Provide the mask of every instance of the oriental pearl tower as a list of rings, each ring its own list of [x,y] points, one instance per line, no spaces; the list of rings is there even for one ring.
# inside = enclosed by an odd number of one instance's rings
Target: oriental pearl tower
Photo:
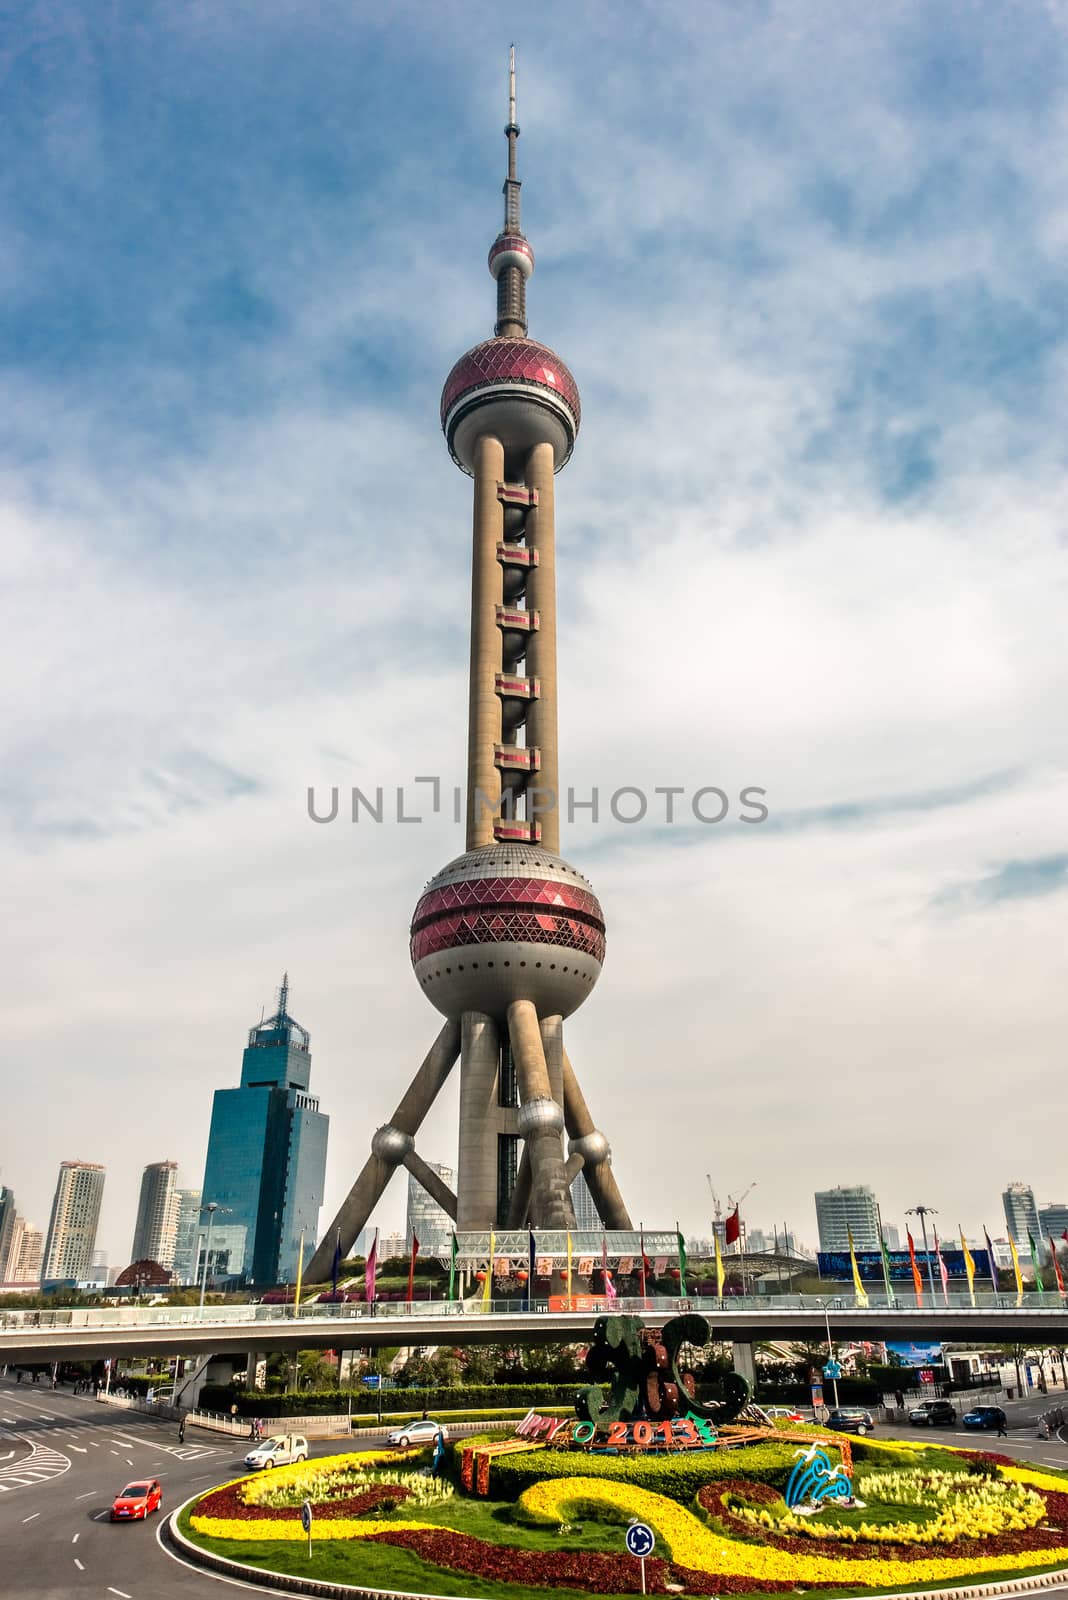
[[[414,909],[409,949],[417,983],[447,1021],[391,1116],[372,1138],[371,1153],[308,1268],[310,1282],[327,1278],[338,1238],[343,1252],[350,1251],[397,1167],[404,1165],[453,1219],[458,1233],[503,1227],[559,1230],[575,1226],[569,1185],[581,1170],[605,1228],[630,1229],[631,1222],[613,1174],[607,1138],[596,1127],[563,1044],[563,1022],[584,1002],[599,977],[605,950],[605,923],[591,884],[560,855],[554,480],[573,452],[581,416],[578,388],[566,364],[547,346],[527,337],[526,285],[534,270],[534,251],[521,229],[514,48],[510,57],[504,221],[487,257],[498,295],[494,334],[457,360],[443,387],[440,421],[455,464],[474,481],[466,850],[432,877]],[[460,1063],[459,1143],[456,1194],[415,1151],[417,1132],[458,1058]]]

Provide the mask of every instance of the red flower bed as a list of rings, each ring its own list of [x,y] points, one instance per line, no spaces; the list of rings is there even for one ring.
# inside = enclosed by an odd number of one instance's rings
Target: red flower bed
[[[196,1505],[196,1515],[241,1520],[274,1520],[283,1521],[300,1520],[300,1507],[284,1508],[246,1505],[238,1494],[239,1485],[235,1484],[213,1491],[203,1497]],[[315,1513],[321,1517],[350,1518],[385,1508],[409,1498],[410,1490],[398,1485],[383,1484],[342,1499],[312,1502]]]
[[[474,1537],[444,1529],[383,1531],[368,1538],[408,1549],[430,1564],[495,1581],[550,1587],[562,1587],[600,1594],[639,1593],[641,1589],[640,1564],[631,1557],[590,1551],[529,1551],[517,1547],[492,1545]],[[647,1592],[662,1594],[670,1592],[667,1585],[683,1586],[688,1593],[706,1595],[792,1592],[796,1586],[792,1581],[761,1580],[753,1577],[706,1574],[655,1557],[645,1560]]]

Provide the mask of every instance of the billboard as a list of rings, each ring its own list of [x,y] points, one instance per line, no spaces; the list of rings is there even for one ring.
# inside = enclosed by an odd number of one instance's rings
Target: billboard
[[[819,1277],[852,1283],[852,1268],[848,1250],[817,1253]],[[877,1286],[882,1285],[884,1272],[882,1256],[878,1250],[855,1252],[861,1281]],[[888,1251],[890,1283],[912,1286],[912,1268],[908,1250]],[[956,1279],[955,1288],[967,1288],[967,1278],[963,1251],[943,1246],[941,1252],[951,1283]],[[936,1289],[941,1289],[939,1261],[933,1250],[926,1252],[917,1247],[916,1261],[923,1278],[925,1291],[928,1286],[928,1259]],[[990,1280],[991,1270],[986,1249],[976,1249],[972,1252],[976,1280]]]
[[[887,1363],[909,1367],[927,1367],[940,1365],[944,1362],[943,1345],[938,1341],[886,1341]]]

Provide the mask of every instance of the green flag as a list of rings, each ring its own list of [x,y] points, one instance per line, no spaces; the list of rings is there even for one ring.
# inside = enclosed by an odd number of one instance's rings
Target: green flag
[[[680,1287],[680,1293],[684,1296],[688,1294],[686,1282],[687,1259],[685,1247],[681,1231],[677,1231],[677,1245]]]
[[[1033,1235],[1028,1231],[1028,1237],[1031,1261],[1035,1274],[1035,1282],[1039,1294],[1044,1294],[1044,1286],[1039,1267],[1036,1245]]]
[[[880,1244],[882,1259],[885,1288],[888,1301],[893,1306],[894,1298],[891,1283],[891,1264],[887,1245],[880,1227]]]

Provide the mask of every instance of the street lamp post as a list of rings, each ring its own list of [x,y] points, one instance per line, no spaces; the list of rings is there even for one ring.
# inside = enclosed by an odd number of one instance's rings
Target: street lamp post
[[[935,1290],[932,1265],[928,1248],[926,1229],[926,1215],[938,1215],[936,1208],[930,1207],[922,1204],[910,1209],[905,1214],[910,1215],[919,1215],[921,1222],[921,1227],[925,1258],[932,1305],[935,1303]]]
[[[214,1218],[215,1212],[221,1208],[217,1202],[210,1202],[201,1210],[207,1210],[209,1218],[206,1239],[199,1308],[199,1316],[203,1317],[205,1302],[209,1261]]]

